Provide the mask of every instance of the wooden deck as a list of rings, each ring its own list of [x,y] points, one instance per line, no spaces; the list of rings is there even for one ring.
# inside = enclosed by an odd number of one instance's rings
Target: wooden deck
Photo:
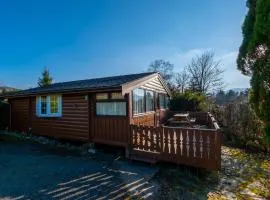
[[[211,128],[207,129],[172,127],[160,126],[162,127],[130,125],[130,147],[131,145],[130,154],[131,158],[138,160],[148,161],[152,163],[154,162],[163,161],[186,165],[213,170],[220,170],[221,166],[221,137],[219,128],[213,117],[208,112],[203,120],[205,120],[212,124]]]

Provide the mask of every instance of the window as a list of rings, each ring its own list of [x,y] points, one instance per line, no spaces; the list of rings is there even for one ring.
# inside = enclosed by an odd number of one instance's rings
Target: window
[[[150,91],[147,91],[146,89],[146,112],[153,111],[154,111],[154,92]]]
[[[59,107],[58,96],[50,96],[50,112],[54,114],[59,112],[58,109],[59,111]]]
[[[41,114],[47,114],[47,97],[45,96],[39,97],[41,98],[40,102],[41,101],[40,105],[41,103]]]
[[[170,100],[168,96],[165,96],[165,107],[166,109],[169,108]]]
[[[36,115],[42,117],[60,117],[62,113],[61,112],[61,103],[62,105],[61,96],[59,95],[53,95],[49,96],[38,96],[36,99]]]
[[[100,93],[96,94],[96,115],[99,116],[126,116],[127,111],[126,108],[126,102],[123,97],[121,92],[114,92],[112,93]]]
[[[165,95],[163,94],[159,94],[159,103],[160,109],[164,109],[165,107]]]
[[[112,93],[111,94],[111,99],[124,99],[124,97],[123,97],[121,92],[114,92]]]
[[[126,116],[126,102],[97,102],[96,105],[96,113],[97,115],[120,116]]]
[[[145,99],[144,97],[145,93],[143,89],[134,89],[133,92],[133,114],[135,114],[144,113],[145,111]]]
[[[108,99],[108,93],[99,93],[97,94],[96,95],[96,99],[99,100],[103,100]]]
[[[159,94],[159,105],[161,109],[165,109],[169,108],[169,97],[167,95],[163,94]]]

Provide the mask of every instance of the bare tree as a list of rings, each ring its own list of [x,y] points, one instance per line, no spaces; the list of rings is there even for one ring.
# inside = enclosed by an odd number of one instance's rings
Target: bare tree
[[[161,60],[156,60],[152,62],[148,68],[148,71],[153,72],[159,72],[164,79],[168,84],[170,86],[172,85],[172,81],[174,74],[173,69],[174,71],[174,65],[167,61],[160,59]]]
[[[191,63],[187,66],[187,72],[189,73],[190,77],[190,88],[199,92],[205,93],[205,94],[211,91],[213,91],[221,89],[224,84],[223,79],[223,75],[224,71],[221,67],[220,65],[220,61],[216,61],[214,58],[214,52],[212,51],[207,51],[203,53],[203,54],[192,59]]]
[[[175,78],[175,82],[177,90],[183,93],[188,86],[189,80],[189,75],[186,70],[185,68],[182,72],[178,73],[176,73]]]

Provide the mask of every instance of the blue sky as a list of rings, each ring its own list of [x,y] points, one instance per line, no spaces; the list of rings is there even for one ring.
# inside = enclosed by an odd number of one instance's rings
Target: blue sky
[[[53,0],[23,0],[0,0],[0,84],[21,88],[35,87],[44,65],[48,67],[55,82],[74,80],[122,74],[142,72],[146,70],[150,62],[156,59],[166,59],[175,65],[175,71],[177,72],[187,65],[192,57],[209,49],[215,50],[217,59],[220,59],[225,72],[224,76],[226,88],[249,87],[249,78],[242,75],[236,68],[235,62],[239,46],[242,40],[241,27],[246,11],[245,0],[170,0],[166,1],[160,0],[99,0],[95,1],[87,0]]]

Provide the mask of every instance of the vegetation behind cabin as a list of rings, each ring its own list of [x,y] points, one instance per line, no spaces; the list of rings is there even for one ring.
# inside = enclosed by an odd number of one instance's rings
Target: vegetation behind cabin
[[[1,101],[0,102],[0,130],[6,129],[8,127],[9,123],[9,117],[10,113],[8,112],[10,112],[9,105],[7,102]]]

